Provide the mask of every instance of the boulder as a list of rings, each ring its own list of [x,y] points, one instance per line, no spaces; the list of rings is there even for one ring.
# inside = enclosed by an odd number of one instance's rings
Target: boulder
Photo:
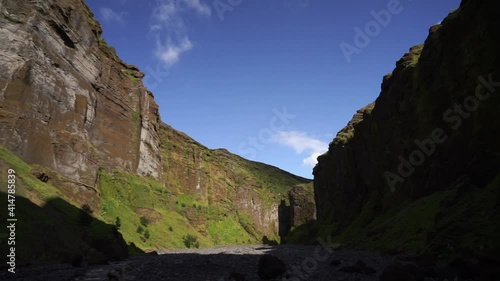
[[[286,266],[282,260],[272,255],[267,254],[262,256],[259,260],[258,265],[258,275],[261,280],[269,280],[281,277],[286,271]]]

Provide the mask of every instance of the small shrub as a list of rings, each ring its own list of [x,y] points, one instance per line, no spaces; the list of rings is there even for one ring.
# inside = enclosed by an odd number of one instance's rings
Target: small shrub
[[[277,241],[275,240],[270,239],[266,236],[264,236],[263,235],[262,242],[265,245],[269,245],[273,246],[274,245],[278,245]]]
[[[83,204],[82,207],[79,217],[80,224],[85,227],[90,225],[93,219],[91,215],[93,212],[89,205],[87,204]]]
[[[148,223],[149,223],[148,219],[144,216],[143,216],[141,217],[140,218],[140,222],[143,226],[147,227]]]
[[[199,248],[199,244],[198,239],[196,236],[189,234],[184,236],[183,235],[183,240],[184,244],[187,248],[191,248],[191,247],[195,248]]]
[[[144,234],[144,238],[149,239],[150,238],[150,234],[148,230],[146,230]]]
[[[173,229],[170,225],[168,229],[169,229],[169,231],[173,232]]]
[[[93,212],[91,208],[88,204],[84,204],[83,206],[82,204],[82,209],[86,214],[91,215]]]
[[[121,219],[118,217],[116,217],[115,224],[116,228],[119,229],[120,229],[121,225]]]
[[[140,234],[142,234],[144,232],[144,228],[142,226],[138,226],[137,231],[136,232]]]
[[[185,207],[187,206],[183,203],[182,202],[181,207],[185,208],[183,207]]]

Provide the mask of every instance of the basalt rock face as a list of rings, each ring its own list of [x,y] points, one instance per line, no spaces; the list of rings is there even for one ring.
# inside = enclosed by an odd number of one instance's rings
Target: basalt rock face
[[[1,171],[16,169],[17,181],[16,195],[23,199],[23,211],[18,212],[20,220],[40,222],[19,226],[19,240],[27,241],[17,248],[22,257],[18,264],[78,261],[95,262],[126,257],[125,242],[132,253],[197,245],[205,247],[221,244],[259,243],[264,240],[279,240],[280,202],[297,207],[297,220],[289,213],[287,219],[298,222],[314,216],[311,180],[295,176],[272,166],[246,160],[223,149],[210,150],[186,135],[161,122],[153,94],[146,89],[141,81],[144,75],[137,67],[122,62],[101,36],[101,27],[83,0],[14,1],[0,0],[0,159]],[[299,186],[309,186],[309,192],[297,192],[289,196]],[[0,180],[7,182],[5,173],[0,171]],[[7,193],[7,186],[1,185],[0,192]],[[2,220],[7,220],[5,212],[0,214]],[[51,214],[64,214],[52,219]]]
[[[279,223],[283,220],[289,220],[285,217],[291,214],[279,213],[279,205],[281,201],[289,208],[295,206],[294,201],[307,202],[296,217],[300,221],[313,216],[315,210],[310,205],[314,206],[312,188],[308,188],[309,192],[298,192],[303,188],[302,185],[310,184],[310,180],[298,177],[274,167],[260,163],[249,161],[231,153],[224,149],[208,149],[185,134],[163,123],[161,127],[161,138],[164,151],[164,181],[170,188],[174,195],[181,194],[191,197],[202,205],[213,206],[224,209],[228,213],[238,214],[240,216],[248,216],[251,227],[244,225],[247,231],[253,235],[260,235],[274,240],[278,239]],[[206,224],[206,221],[199,221],[200,225]],[[295,190],[295,197],[289,196]]]
[[[48,1],[6,1],[0,1],[0,143],[29,163],[49,167],[66,177],[72,179],[74,187],[95,186],[99,168],[119,168],[135,173],[157,177],[161,176],[161,155],[159,145],[159,119],[158,108],[151,93],[143,86],[141,79],[144,75],[135,67],[122,62],[116,55],[113,48],[107,46],[101,35],[102,31],[88,7],[81,1],[52,0]]]
[[[466,253],[469,258],[478,257],[492,249],[499,249],[500,228],[496,227],[500,221],[500,172],[500,126],[497,121],[500,104],[500,43],[496,38],[497,28],[500,24],[500,14],[494,7],[496,2],[491,0],[465,1],[441,23],[431,28],[425,44],[414,47],[398,61],[393,72],[384,77],[380,94],[375,103],[359,111],[347,127],[340,132],[330,145],[328,152],[318,158],[318,163],[314,170],[314,183],[318,220],[325,236],[331,235],[340,242],[355,247],[399,251],[426,252],[450,258]]]
[[[297,228],[307,229],[311,223],[315,222],[316,218],[316,208],[314,198],[314,192],[312,183],[293,186],[288,192],[288,199],[289,203],[287,204],[286,200],[282,200],[282,201],[278,208],[279,216],[279,234],[282,242],[292,244],[305,242],[305,240],[299,237],[289,236],[295,233]]]
[[[290,217],[291,221],[291,227],[297,227],[308,223],[316,219],[316,208],[313,193],[313,189],[308,185],[297,185],[292,188],[289,192],[289,196],[291,213]]]

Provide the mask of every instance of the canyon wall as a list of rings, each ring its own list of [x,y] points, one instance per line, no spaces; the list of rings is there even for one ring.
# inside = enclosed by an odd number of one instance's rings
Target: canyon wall
[[[102,29],[94,19],[91,10],[81,1],[1,1],[0,34],[0,143],[21,157],[26,162],[51,167],[65,177],[71,178],[76,186],[95,186],[99,167],[115,168],[119,167],[128,171],[158,178],[161,174],[161,155],[159,147],[159,112],[152,94],[142,84],[141,79],[144,75],[135,67],[122,62],[116,55],[114,49],[106,44],[101,35]]]
[[[380,95],[374,103],[358,111],[347,127],[340,131],[329,147],[328,152],[318,158],[318,163],[314,170],[314,185],[318,219],[321,223],[320,235],[333,237],[339,242],[357,248],[397,251],[427,252],[449,258],[467,252],[469,257],[499,248],[500,196],[499,192],[500,178],[500,126],[497,121],[500,104],[500,42],[496,39],[497,29],[500,24],[500,15],[493,0],[463,0],[459,9],[450,13],[441,23],[430,28],[428,37],[423,45],[413,47],[397,62],[394,71],[383,78]]]
[[[19,218],[37,223],[19,225],[19,240],[30,241],[19,245],[19,264],[82,261],[97,262],[124,257],[129,252],[138,253],[166,248],[190,247],[186,242],[187,234],[196,238],[199,246],[259,243],[263,241],[280,241],[280,220],[293,220],[293,213],[280,214],[278,205],[295,206],[288,194],[294,190],[304,190],[295,194],[296,202],[308,202],[307,208],[302,209],[299,221],[313,218],[314,207],[311,180],[295,176],[272,166],[246,160],[223,149],[208,149],[185,134],[163,123],[153,95],[142,83],[143,73],[136,67],[123,62],[101,36],[103,30],[83,0],[14,1],[0,0],[0,150],[1,180],[6,169],[15,169],[17,174],[17,195],[20,199]],[[6,187],[1,185],[0,192],[7,192]],[[5,219],[6,213],[1,213],[0,218]]]

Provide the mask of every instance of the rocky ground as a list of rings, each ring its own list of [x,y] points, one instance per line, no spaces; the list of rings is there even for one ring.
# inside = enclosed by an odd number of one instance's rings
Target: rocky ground
[[[176,250],[163,251],[159,254],[132,258],[126,260],[105,265],[74,268],[69,265],[17,268],[16,275],[8,274],[3,269],[0,275],[0,280],[25,280],[34,281],[38,280],[63,281],[84,281],[117,280],[124,281],[167,280],[177,281],[181,280],[206,281],[239,281],[262,280],[259,276],[259,261],[265,254],[277,257],[286,265],[286,271],[281,278],[267,279],[296,281],[301,280],[345,280],[362,281],[381,280],[385,281],[394,280],[445,280],[445,278],[426,278],[411,275],[417,268],[411,265],[409,256],[386,256],[375,253],[344,251],[339,251],[318,246],[225,246],[216,248],[202,249]],[[270,266],[272,273],[274,264],[264,265]],[[453,281],[454,277],[447,279]],[[399,264],[395,269],[394,264]]]

